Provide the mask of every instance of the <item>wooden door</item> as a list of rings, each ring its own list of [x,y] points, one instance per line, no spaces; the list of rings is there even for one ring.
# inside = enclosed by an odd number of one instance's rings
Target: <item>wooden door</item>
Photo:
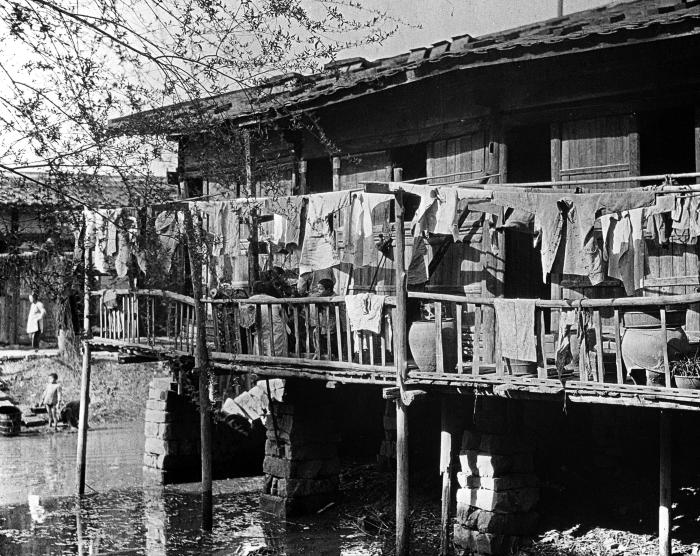
[[[473,212],[468,215],[460,230],[462,237],[466,237],[466,241],[450,244],[442,260],[431,277],[429,284],[432,290],[453,293],[468,293],[478,295],[482,293],[483,262],[481,255],[482,234],[479,224],[483,213]],[[482,129],[467,135],[428,143],[427,148],[427,168],[428,183],[432,185],[447,184],[486,176],[488,163],[487,158],[486,134]]]

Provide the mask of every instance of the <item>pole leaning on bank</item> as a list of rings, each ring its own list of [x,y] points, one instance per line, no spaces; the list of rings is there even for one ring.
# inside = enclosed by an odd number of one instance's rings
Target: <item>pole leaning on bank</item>
[[[88,238],[85,238],[84,257],[84,305],[83,336],[82,347],[83,351],[80,398],[77,452],[77,463],[76,467],[78,496],[84,495],[85,489],[87,430],[91,366],[90,323],[90,298],[92,262],[92,249],[88,243]]]

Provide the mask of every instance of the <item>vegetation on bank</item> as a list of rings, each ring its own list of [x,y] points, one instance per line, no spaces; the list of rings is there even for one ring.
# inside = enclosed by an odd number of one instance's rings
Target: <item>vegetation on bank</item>
[[[160,363],[119,364],[115,361],[93,361],[91,377],[90,398],[90,414],[89,423],[94,424],[119,424],[135,421],[143,418],[147,401],[149,384],[154,376],[163,375],[165,371]],[[22,360],[2,363],[0,375],[9,388],[7,392],[19,406],[32,406],[36,404],[48,380],[48,375],[53,372],[57,373],[63,388],[63,399],[64,403],[80,399],[80,390],[81,368],[79,362],[71,363],[58,358],[44,358],[32,360]]]

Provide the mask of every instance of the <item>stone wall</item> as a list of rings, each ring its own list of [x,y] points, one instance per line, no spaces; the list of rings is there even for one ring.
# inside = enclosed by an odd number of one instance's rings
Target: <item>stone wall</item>
[[[539,498],[539,489],[533,463],[534,443],[523,427],[522,405],[518,402],[495,399],[481,399],[477,403],[472,422],[463,435],[459,458],[460,462],[458,476],[457,511],[454,529],[455,554],[510,555],[534,532],[538,517],[534,510]]]
[[[293,515],[310,512],[320,509],[335,499],[338,488],[339,465],[338,450],[339,437],[332,400],[322,382],[287,380],[284,401],[272,403],[271,413],[266,422],[267,436],[263,469],[265,476],[264,492],[261,497],[261,509],[283,518]]]
[[[144,475],[155,482],[164,484],[199,480],[201,471],[200,446],[200,417],[197,407],[190,401],[176,392],[177,385],[168,378],[153,380],[150,385],[145,418]],[[263,442],[262,435],[255,428],[249,429],[242,431],[233,429],[226,423],[215,420],[212,428],[213,474],[215,478],[222,478],[255,474],[259,473],[262,460]]]

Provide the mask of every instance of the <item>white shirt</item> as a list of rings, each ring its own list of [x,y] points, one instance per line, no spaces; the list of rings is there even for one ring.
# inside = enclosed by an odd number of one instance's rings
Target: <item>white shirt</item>
[[[27,333],[29,334],[43,331],[43,319],[46,313],[45,307],[42,302],[38,301],[31,304],[27,322]]]

